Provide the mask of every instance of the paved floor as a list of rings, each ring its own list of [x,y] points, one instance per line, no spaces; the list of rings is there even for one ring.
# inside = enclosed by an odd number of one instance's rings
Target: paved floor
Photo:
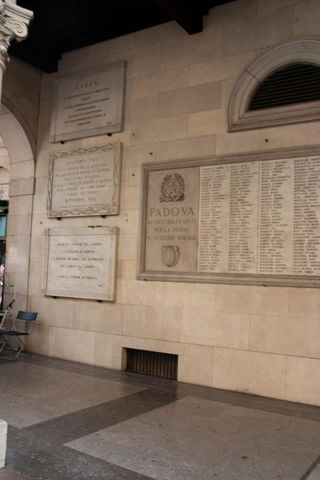
[[[7,468],[0,471],[0,480],[80,480],[84,479],[115,480],[197,480],[201,479],[236,480],[320,480],[320,409],[257,397],[182,384],[98,368],[34,355],[15,363],[0,362],[0,388],[1,394],[0,417],[9,422]]]

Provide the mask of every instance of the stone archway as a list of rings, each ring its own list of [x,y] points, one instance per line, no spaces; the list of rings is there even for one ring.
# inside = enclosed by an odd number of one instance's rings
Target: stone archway
[[[14,295],[16,299],[15,306],[16,310],[21,309],[25,310],[27,307],[28,285],[29,279],[30,248],[33,204],[34,184],[34,155],[26,133],[17,119],[13,114],[6,106],[2,105],[0,115],[0,134],[7,150],[10,162],[11,179],[9,189],[9,211],[7,233],[6,282],[8,286],[5,289],[5,303]]]

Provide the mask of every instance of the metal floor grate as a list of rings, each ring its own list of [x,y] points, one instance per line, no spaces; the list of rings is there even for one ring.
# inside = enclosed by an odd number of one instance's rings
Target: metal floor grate
[[[142,374],[155,376],[156,377],[177,380],[178,357],[177,355],[164,353],[133,349],[126,349],[127,353],[127,364],[126,371],[133,373],[137,373]]]

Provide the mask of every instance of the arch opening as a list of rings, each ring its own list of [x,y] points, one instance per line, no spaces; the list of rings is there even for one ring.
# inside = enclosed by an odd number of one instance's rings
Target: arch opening
[[[258,128],[279,125],[320,120],[320,39],[298,39],[278,46],[265,53],[249,65],[236,84],[231,95],[228,110],[228,123],[229,131],[233,131]],[[301,88],[302,84],[306,88]]]
[[[0,144],[0,166],[7,169],[10,173],[7,179],[9,183],[8,195],[9,209],[7,217],[5,273],[4,284],[4,306],[15,297],[15,310],[26,310],[28,298],[30,253],[34,184],[34,155],[31,145],[23,127],[16,117],[6,106],[2,104],[0,115],[0,136],[2,140]],[[0,170],[0,174],[6,175]]]

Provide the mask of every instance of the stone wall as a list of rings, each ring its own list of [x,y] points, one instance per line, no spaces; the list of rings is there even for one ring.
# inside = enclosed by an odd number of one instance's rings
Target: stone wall
[[[175,22],[169,23],[66,54],[61,60],[58,74],[42,75],[36,175],[36,193],[34,198],[29,286],[29,308],[39,312],[39,325],[30,339],[29,348],[42,354],[118,369],[123,367],[123,346],[179,354],[178,377],[180,381],[245,392],[282,399],[320,405],[320,297],[318,289],[235,285],[195,284],[137,281],[136,275],[141,187],[141,164],[194,157],[310,146],[319,144],[320,123],[316,122],[231,133],[227,133],[227,109],[232,89],[246,67],[269,48],[289,39],[319,35],[320,3],[316,0],[241,0],[217,8],[205,19],[203,32],[189,37]],[[46,245],[45,228],[61,226],[65,227],[86,226],[94,224],[120,227],[117,285],[117,301],[112,303],[45,297],[43,293]],[[46,206],[49,160],[51,154],[62,150],[104,144],[110,142],[123,142],[123,160],[120,215],[106,218],[65,218],[61,221],[46,218]],[[127,75],[125,121],[124,131],[109,137],[103,136],[71,141],[63,145],[49,143],[51,113],[53,105],[53,80],[58,76],[104,65],[122,60],[127,61]]]
[[[8,65],[4,76],[3,85],[2,101],[9,110],[17,119],[26,133],[32,149],[35,152],[38,127],[38,118],[40,90],[41,73],[38,69],[26,64],[15,58],[12,58]]]

